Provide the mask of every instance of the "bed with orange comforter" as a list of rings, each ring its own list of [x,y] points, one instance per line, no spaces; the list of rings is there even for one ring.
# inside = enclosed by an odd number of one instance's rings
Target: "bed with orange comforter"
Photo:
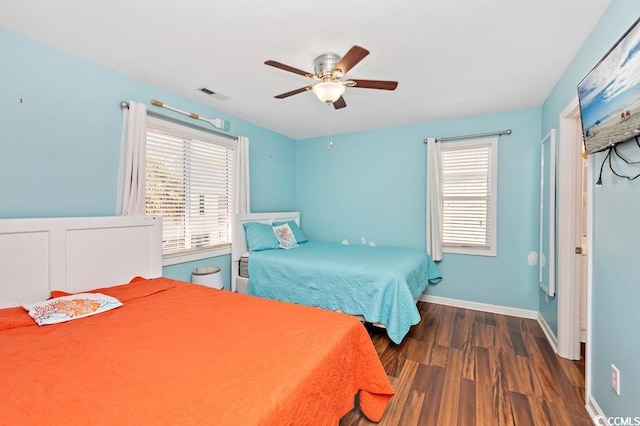
[[[118,298],[124,306],[97,315],[55,325],[37,326],[21,307],[0,310],[0,424],[191,425],[269,425],[334,424],[353,407],[356,394],[363,414],[375,421],[381,418],[393,391],[367,333],[358,320],[347,315],[222,291],[160,278],[153,280],[138,280],[126,285],[100,289],[101,293]]]

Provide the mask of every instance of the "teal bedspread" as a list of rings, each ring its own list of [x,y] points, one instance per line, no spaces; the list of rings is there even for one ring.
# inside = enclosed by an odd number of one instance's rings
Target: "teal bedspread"
[[[250,253],[248,292],[253,295],[333,310],[339,309],[346,313],[363,315],[368,322],[385,324],[389,337],[396,343],[400,343],[411,327],[421,320],[414,300],[423,293],[429,281],[436,282],[441,279],[439,270],[428,254],[418,250],[398,248],[372,247],[361,245],[345,245],[313,241],[309,241],[296,248],[288,250],[269,250]]]

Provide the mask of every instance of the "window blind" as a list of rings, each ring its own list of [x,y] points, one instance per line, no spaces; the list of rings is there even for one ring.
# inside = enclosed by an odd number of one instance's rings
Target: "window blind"
[[[493,192],[492,183],[492,165],[493,147],[490,143],[461,146],[451,145],[442,147],[441,157],[442,161],[443,246],[456,247],[472,247],[489,249],[492,244],[492,236],[494,232],[492,217],[495,213],[492,208],[492,196]]]
[[[163,215],[163,255],[171,255],[231,244],[232,192],[232,176],[233,152],[230,147],[215,143],[215,136],[208,139],[206,135],[200,139],[178,134],[180,130],[169,132],[163,131],[149,127],[147,131],[146,162],[146,214]]]

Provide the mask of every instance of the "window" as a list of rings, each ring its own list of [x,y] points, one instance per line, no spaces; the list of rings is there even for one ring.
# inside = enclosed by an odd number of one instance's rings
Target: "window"
[[[231,247],[233,143],[212,134],[156,119],[149,118],[147,128],[146,153],[146,214],[163,215],[163,255],[167,264],[210,257],[213,250]],[[174,260],[167,262],[168,257]]]
[[[497,138],[462,142],[443,143],[441,148],[442,176],[442,209],[443,227],[442,232],[443,252],[496,256],[496,226]]]

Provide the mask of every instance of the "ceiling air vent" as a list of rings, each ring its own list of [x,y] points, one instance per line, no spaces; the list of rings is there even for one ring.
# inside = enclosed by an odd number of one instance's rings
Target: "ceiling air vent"
[[[215,99],[218,100],[224,101],[229,99],[228,97],[212,90],[206,87],[199,87],[197,90],[203,93],[208,96],[210,96]]]
[[[200,87],[198,90],[208,95],[212,95],[216,93],[215,92],[205,87]]]

